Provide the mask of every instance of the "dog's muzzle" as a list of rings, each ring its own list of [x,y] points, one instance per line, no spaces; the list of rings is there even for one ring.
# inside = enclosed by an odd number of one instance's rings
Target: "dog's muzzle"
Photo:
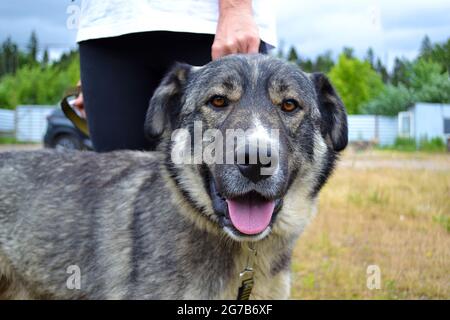
[[[226,198],[218,191],[213,177],[210,179],[210,186],[211,196],[214,210],[219,217],[219,223],[222,228],[227,228],[233,231],[234,235],[251,237],[259,235],[268,229],[274,221],[282,206],[282,199],[269,199],[254,191],[239,196]]]

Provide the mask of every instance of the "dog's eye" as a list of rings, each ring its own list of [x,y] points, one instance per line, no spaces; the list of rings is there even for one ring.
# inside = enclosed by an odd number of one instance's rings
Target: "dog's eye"
[[[281,104],[281,109],[286,112],[291,112],[299,108],[299,106],[298,102],[292,99],[286,99],[288,100],[284,100]]]
[[[216,95],[218,96],[214,96],[210,99],[209,103],[213,106],[217,108],[222,108],[228,106],[228,101],[225,97]]]

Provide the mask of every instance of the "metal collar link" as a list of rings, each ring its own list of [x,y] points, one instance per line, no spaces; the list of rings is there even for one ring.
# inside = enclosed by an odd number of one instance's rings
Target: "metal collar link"
[[[257,256],[257,252],[255,248],[253,243],[249,243],[244,247],[247,249],[248,253],[246,266],[239,276],[241,285],[239,288],[238,293],[237,300],[249,300],[250,295],[252,291],[254,284],[254,270],[253,268],[256,256]]]

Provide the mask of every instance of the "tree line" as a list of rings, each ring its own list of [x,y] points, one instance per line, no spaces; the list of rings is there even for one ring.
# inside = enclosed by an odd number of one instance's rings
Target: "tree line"
[[[360,60],[356,57],[352,48],[344,47],[336,62],[333,58],[333,53],[329,50],[313,59],[305,58],[299,55],[295,47],[291,47],[285,54],[281,49],[278,56],[297,64],[306,72],[323,72],[329,76],[343,100],[350,114],[364,114],[397,115],[399,111],[404,111],[417,102],[444,103],[450,103],[450,37],[445,43],[432,43],[427,35],[422,41],[419,56],[411,61],[405,58],[396,58],[391,73],[380,58],[376,56],[373,49],[369,48],[364,58]]]
[[[323,72],[329,76],[343,100],[350,114],[367,114],[394,115],[407,109],[416,102],[450,103],[450,37],[445,43],[432,43],[428,36],[422,40],[419,56],[415,59],[396,58],[391,72],[377,55],[370,47],[364,58],[360,59],[356,57],[353,49],[347,47],[342,50],[337,60],[333,59],[333,53],[329,50],[312,59],[302,57],[293,46],[286,52],[279,50],[277,55],[299,65],[305,72]],[[36,33],[32,32],[26,49],[22,49],[9,38],[0,45],[0,108],[14,109],[18,104],[57,104],[67,88],[75,85],[79,79],[79,56],[76,50],[64,54],[56,61],[50,61],[47,49],[41,50]]]
[[[47,48],[41,50],[36,32],[32,32],[26,48],[22,49],[9,37],[0,45],[0,108],[14,109],[17,105],[24,104],[52,105],[57,104],[62,97],[66,89],[75,85],[79,79],[79,56],[77,51],[71,51],[62,55],[58,60],[51,62]],[[39,52],[43,53],[39,57]]]

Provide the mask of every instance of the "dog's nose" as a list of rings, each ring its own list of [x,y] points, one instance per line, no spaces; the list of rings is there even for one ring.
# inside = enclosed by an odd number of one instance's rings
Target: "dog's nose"
[[[251,150],[247,145],[245,149],[237,150],[236,155],[237,162],[236,163],[242,175],[249,179],[252,182],[256,183],[262,180],[270,177],[270,175],[264,172],[262,168],[270,168],[272,163],[272,154],[269,148],[266,153],[266,161],[261,161],[264,159],[261,159],[259,149]]]

